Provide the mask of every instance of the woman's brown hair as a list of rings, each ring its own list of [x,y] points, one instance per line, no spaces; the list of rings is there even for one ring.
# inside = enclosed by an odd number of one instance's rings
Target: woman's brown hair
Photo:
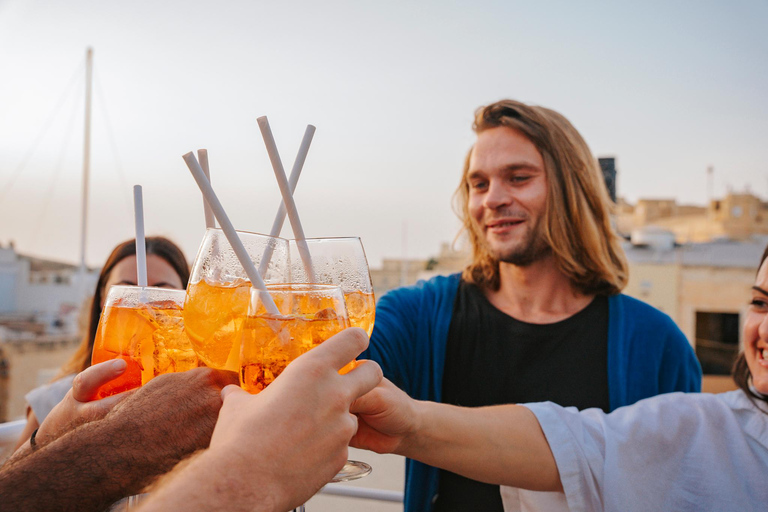
[[[79,373],[90,366],[91,355],[101,312],[101,306],[106,293],[105,286],[111,272],[118,263],[128,257],[136,254],[135,240],[128,240],[118,245],[111,253],[101,270],[93,296],[87,307],[88,315],[83,329],[84,333],[80,346],[70,360],[61,367],[58,378],[74,373]],[[146,255],[155,254],[171,265],[180,278],[183,288],[187,286],[190,274],[188,264],[181,249],[165,237],[146,237]]]
[[[477,109],[473,129],[478,134],[485,130],[503,126],[519,131],[534,144],[543,157],[548,189],[546,212],[542,223],[544,239],[551,250],[560,269],[582,293],[607,295],[619,293],[628,281],[628,265],[618,238],[611,225],[610,214],[612,205],[597,161],[580,135],[567,119],[555,111],[510,100],[503,100]],[[491,255],[479,230],[468,211],[469,185],[467,178],[469,154],[465,162],[463,177],[454,197],[456,209],[469,235],[473,250],[473,261],[465,270],[463,276],[465,280],[494,290],[499,288],[499,261]]]

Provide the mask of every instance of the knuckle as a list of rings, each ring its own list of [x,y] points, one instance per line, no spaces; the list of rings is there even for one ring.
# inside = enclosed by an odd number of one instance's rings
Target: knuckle
[[[348,440],[350,438],[357,432],[358,426],[358,420],[356,416],[348,413],[344,421],[342,427],[341,432],[343,432],[344,438]]]
[[[74,377],[72,384],[73,389],[77,389],[83,385],[83,373],[81,372]]]
[[[356,346],[361,351],[368,347],[369,339],[366,333],[363,329],[355,327],[350,329],[351,337]]]

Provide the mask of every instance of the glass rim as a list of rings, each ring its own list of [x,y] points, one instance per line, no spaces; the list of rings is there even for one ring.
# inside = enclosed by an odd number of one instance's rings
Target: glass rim
[[[135,285],[112,285],[107,291],[104,301],[104,307],[133,307],[133,305],[144,304],[148,305],[158,301],[169,300],[183,307],[186,296],[186,289],[158,287],[142,287]],[[115,306],[115,301],[123,299],[128,300],[130,305],[121,306],[119,305]]]
[[[281,240],[288,242],[292,240],[278,236],[274,236],[267,234],[257,232],[253,232],[244,230],[235,230],[236,234],[253,235],[260,237]],[[226,234],[224,232],[221,228],[206,228],[206,232],[204,236],[208,236],[209,232],[215,232],[226,238]]]
[[[354,240],[361,241],[361,236],[330,236],[328,237],[306,237],[302,240],[309,241],[317,241],[328,240],[332,241],[343,240]],[[289,242],[296,242],[300,239],[291,238],[287,238],[279,236],[273,236],[269,234],[236,229],[235,231],[239,234],[254,235],[266,238],[270,238],[282,240]],[[222,229],[218,227],[214,228],[210,227],[206,229],[206,235],[210,232],[220,233],[221,235],[226,236]]]
[[[118,285],[111,285],[107,291],[107,295],[113,289],[136,290],[156,291],[165,292],[181,292],[186,293],[186,289],[182,288],[156,287],[151,286],[147,286],[143,287],[136,285],[116,284]]]
[[[273,290],[278,291],[290,292],[295,291],[311,292],[314,291],[332,291],[336,289],[340,290],[343,295],[343,289],[341,286],[333,284],[311,283],[273,283],[265,285],[268,292]],[[250,287],[251,293],[263,291],[253,286]]]
[[[331,241],[350,240],[354,240],[361,241],[361,237],[357,236],[336,236],[332,237],[308,237],[303,240],[310,241],[318,241],[327,240]],[[296,242],[298,239],[289,239],[289,241]]]

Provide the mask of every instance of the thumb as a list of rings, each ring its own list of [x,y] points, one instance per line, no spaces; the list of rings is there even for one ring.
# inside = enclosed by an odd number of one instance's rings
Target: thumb
[[[72,394],[73,398],[79,402],[86,402],[92,400],[95,393],[101,386],[123,374],[127,366],[126,361],[119,359],[115,359],[91,366],[78,374],[73,381]]]

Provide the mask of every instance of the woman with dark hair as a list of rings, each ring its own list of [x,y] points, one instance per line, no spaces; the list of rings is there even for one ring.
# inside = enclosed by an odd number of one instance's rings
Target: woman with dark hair
[[[350,445],[383,453],[396,453],[485,483],[500,485],[505,511],[623,511],[667,510],[684,511],[762,510],[768,508],[768,292],[768,247],[758,270],[742,332],[743,349],[734,367],[734,379],[740,389],[725,393],[670,393],[652,397],[607,413],[597,408],[582,410],[562,407],[550,402],[470,408],[414,400],[385,379],[376,390],[357,400],[350,411],[358,416],[358,430]],[[546,499],[546,508],[536,507]]]
[[[77,350],[70,360],[63,365],[55,381],[35,389],[25,396],[28,403],[27,423],[17,446],[22,445],[39,426],[54,406],[64,397],[71,386],[74,376],[90,366],[93,346],[101,312],[110,286],[115,285],[137,285],[136,245],[133,239],[120,244],[113,250],[101,270],[94,294],[87,308],[88,314],[81,343]],[[189,278],[189,267],[181,249],[165,237],[146,237],[146,245],[148,286],[185,289]]]

